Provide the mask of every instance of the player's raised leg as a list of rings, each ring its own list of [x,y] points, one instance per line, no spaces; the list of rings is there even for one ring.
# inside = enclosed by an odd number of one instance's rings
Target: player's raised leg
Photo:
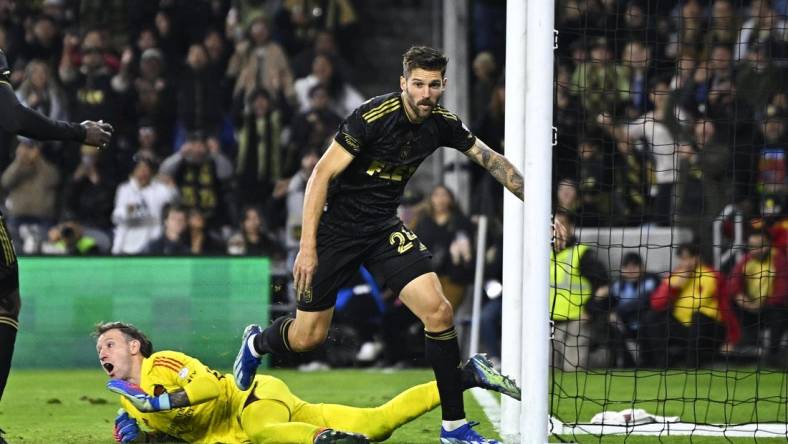
[[[252,382],[263,355],[270,353],[281,355],[309,351],[320,345],[325,341],[333,315],[333,306],[331,308],[314,312],[297,310],[295,318],[285,316],[277,319],[269,326],[263,329],[256,325],[247,326],[244,332],[240,349],[233,366],[233,373],[237,387],[242,390],[248,389]]]
[[[404,286],[399,295],[400,299],[425,324],[425,357],[432,367],[435,375],[442,405],[441,442],[454,444],[467,443],[494,443],[495,441],[487,440],[474,431],[465,418],[463,398],[463,385],[462,366],[457,336],[453,323],[453,311],[451,305],[443,295],[439,280],[433,271],[418,276]]]

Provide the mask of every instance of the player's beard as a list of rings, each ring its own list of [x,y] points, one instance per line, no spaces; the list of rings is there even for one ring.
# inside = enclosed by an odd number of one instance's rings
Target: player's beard
[[[413,97],[406,93],[407,99],[410,106],[413,110],[419,120],[423,120],[427,118],[431,114],[437,103],[433,103],[430,99],[423,99],[417,102]],[[426,105],[430,108],[423,108],[419,105]]]

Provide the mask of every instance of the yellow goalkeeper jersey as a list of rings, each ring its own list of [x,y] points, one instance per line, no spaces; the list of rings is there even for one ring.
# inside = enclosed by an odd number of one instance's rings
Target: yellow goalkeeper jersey
[[[167,411],[147,413],[139,412],[126,398],[120,397],[121,406],[133,417],[148,428],[191,443],[218,444],[242,444],[251,442],[241,429],[238,419],[249,392],[242,392],[236,388],[232,375],[223,375],[209,368],[196,359],[185,354],[173,351],[160,351],[143,360],[140,385],[148,394],[156,395],[181,389],[185,390],[192,405]]]

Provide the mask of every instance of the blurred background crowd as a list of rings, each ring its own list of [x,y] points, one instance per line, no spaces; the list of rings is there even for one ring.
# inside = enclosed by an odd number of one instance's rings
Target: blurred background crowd
[[[116,134],[108,149],[0,137],[0,188],[3,210],[20,255],[262,255],[274,258],[276,298],[288,308],[288,264],[298,250],[303,194],[308,176],[343,118],[367,98],[396,89],[401,51],[414,43],[441,46],[432,32],[441,22],[434,13],[438,1],[282,0],[0,0],[0,42],[13,68],[12,81],[20,101],[50,117],[74,121],[103,120],[115,125]],[[558,214],[580,230],[592,227],[684,227],[695,240],[676,250],[679,260],[657,275],[646,273],[645,259],[636,254],[624,255],[621,263],[611,264],[575,240],[552,260],[575,260],[577,286],[562,290],[559,275],[552,279],[556,333],[566,335],[558,366],[586,366],[597,348],[603,348],[602,365],[655,365],[677,341],[701,362],[744,338],[777,354],[785,323],[788,220],[783,217],[786,196],[788,13],[787,0],[557,0],[556,7],[557,48],[554,117],[558,142],[554,152],[554,205]],[[466,164],[470,183],[459,197],[436,176],[408,189],[399,215],[430,248],[447,297],[458,310],[472,282],[474,257],[483,253],[488,279],[483,326],[485,348],[495,356],[500,346],[500,286],[502,239],[502,188],[480,168]],[[468,30],[469,66],[460,67],[469,77],[470,114],[462,117],[475,134],[497,151],[504,151],[506,0],[471,0]],[[355,320],[351,361],[411,362],[422,354],[418,321],[361,269],[357,284],[340,293],[337,316]],[[727,207],[746,220],[748,252],[714,270],[712,225]],[[391,70],[381,75],[365,53],[392,39],[400,50],[388,57]],[[485,252],[474,252],[477,215],[487,215],[491,221]],[[677,314],[676,297],[705,301]],[[665,327],[681,334],[660,343]],[[723,237],[733,238],[733,224],[723,224]],[[635,353],[644,348],[663,352]]]

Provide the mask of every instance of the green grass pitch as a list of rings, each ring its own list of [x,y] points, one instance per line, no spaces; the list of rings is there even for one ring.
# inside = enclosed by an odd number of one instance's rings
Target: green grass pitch
[[[6,438],[10,444],[67,444],[109,444],[115,442],[112,436],[113,422],[118,406],[117,396],[105,390],[106,377],[98,367],[93,370],[16,370],[12,372],[6,392],[0,406],[0,427],[6,431]],[[378,371],[348,370],[335,370],[323,372],[303,373],[292,371],[273,371],[269,373],[284,380],[295,394],[310,402],[340,403],[357,406],[371,406],[381,404],[406,388],[432,379],[432,372],[427,370],[409,370],[386,373]],[[438,408],[398,430],[387,442],[398,443],[418,443],[437,442],[440,413]],[[477,429],[486,436],[496,436],[492,426],[470,394],[465,395],[468,418],[482,422]]]
[[[754,413],[763,421],[787,421],[785,400],[788,393],[786,373],[756,373],[745,371],[714,372],[706,371],[697,374],[681,372],[659,373],[640,371],[635,379],[633,372],[615,372],[606,374],[556,373],[553,378],[561,382],[560,398],[554,398],[554,408],[564,420],[568,421],[575,417],[585,421],[602,409],[619,410],[626,408],[636,392],[637,406],[662,415],[680,415],[684,421],[692,421],[692,415],[711,423],[752,421]],[[113,443],[112,434],[113,419],[118,406],[116,397],[104,388],[106,378],[98,368],[91,370],[14,370],[0,408],[0,427],[7,431],[6,438],[12,444],[77,443],[82,444]],[[349,370],[335,370],[326,372],[304,373],[274,370],[272,374],[285,380],[296,394],[310,402],[327,402],[363,406],[378,405],[409,386],[430,380],[433,374],[427,370],[410,370],[388,373],[377,371]],[[564,442],[597,443],[679,443],[708,444],[724,442],[737,443],[785,443],[786,439],[699,437],[607,437],[600,439],[591,435],[562,436]],[[396,443],[436,443],[440,412],[436,409],[397,431],[387,442]],[[494,429],[472,397],[466,393],[466,408],[469,418],[481,422],[479,429],[485,436],[496,437]],[[575,400],[577,392],[584,392],[589,399],[609,400],[605,405],[589,400],[582,402]],[[665,395],[673,399],[667,402],[657,402],[652,400]],[[550,442],[561,442],[557,437],[551,437]]]

